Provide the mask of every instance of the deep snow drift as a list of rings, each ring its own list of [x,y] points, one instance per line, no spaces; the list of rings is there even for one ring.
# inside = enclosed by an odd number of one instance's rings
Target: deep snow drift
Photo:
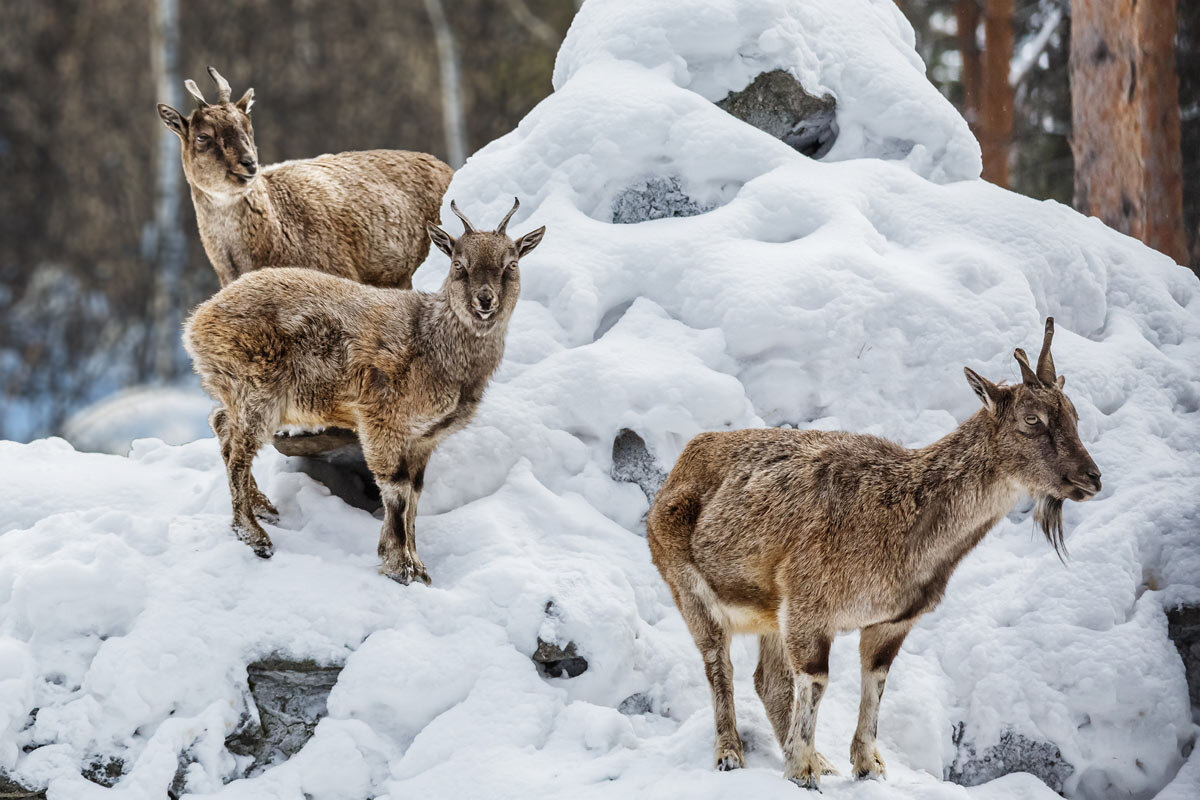
[[[0,448],[0,767],[57,798],[163,798],[182,761],[190,793],[224,798],[579,797],[800,797],[779,775],[783,760],[752,684],[754,641],[734,643],[738,712],[750,768],[722,774],[711,771],[712,716],[701,661],[641,538],[642,488],[610,478],[613,441],[624,428],[639,433],[664,469],[699,430],[782,424],[880,433],[916,447],[943,435],[978,407],[960,372],[965,363],[991,379],[1019,379],[1012,348],[1037,349],[1043,317],[1056,316],[1055,360],[1081,416],[1080,435],[1105,474],[1099,499],[1065,507],[1071,561],[1063,567],[1020,508],[962,562],[939,609],[921,620],[896,660],[880,712],[880,744],[891,778],[882,784],[825,779],[829,797],[1056,797],[1038,779],[1018,773],[969,790],[940,781],[956,758],[955,731],[979,753],[1014,735],[1052,746],[1069,766],[1068,796],[1149,796],[1194,797],[1198,760],[1181,755],[1195,737],[1181,662],[1166,634],[1165,605],[1200,602],[1200,283],[1164,257],[1060,205],[1021,198],[977,180],[979,155],[963,121],[923,78],[908,26],[889,0],[588,1],[563,44],[552,94],[514,132],[484,148],[456,175],[449,194],[477,224],[495,224],[517,194],[523,203],[510,231],[548,225],[544,244],[522,264],[523,297],[512,322],[505,361],[471,427],[447,440],[430,463],[417,540],[434,585],[401,587],[375,574],[378,524],[265,450],[255,465],[260,485],[282,511],[273,560],[262,563],[230,535],[225,476],[212,438],[177,447],[142,440],[128,458],[77,453],[58,439]],[[246,712],[246,663],[273,654],[345,664],[313,740],[286,764],[223,786],[244,767],[222,745]],[[818,163],[728,115],[711,102],[773,67],[791,68],[810,90],[836,95],[841,133],[832,153]],[[818,747],[846,773],[858,698],[856,636],[838,638],[817,731]],[[611,207],[625,189],[659,179],[680,187],[706,214],[614,226]],[[575,644],[590,666],[576,679],[543,679],[530,660],[539,639]],[[125,777],[106,790],[78,776],[97,756],[123,758]],[[419,288],[437,286],[448,265],[436,252],[416,276]]]

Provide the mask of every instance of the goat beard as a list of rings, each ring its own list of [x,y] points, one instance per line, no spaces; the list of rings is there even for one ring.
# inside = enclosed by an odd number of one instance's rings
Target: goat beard
[[[1033,512],[1034,518],[1062,562],[1067,554],[1065,543],[1062,517],[1063,499],[1044,494],[1036,499]]]

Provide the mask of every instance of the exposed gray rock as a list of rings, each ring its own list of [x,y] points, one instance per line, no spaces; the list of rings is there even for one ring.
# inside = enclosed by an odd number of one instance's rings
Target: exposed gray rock
[[[746,88],[729,94],[716,104],[735,117],[783,141],[803,154],[815,158],[823,158],[837,139],[836,100],[831,95],[815,96],[807,93],[796,78],[784,70],[774,70],[760,74]]]
[[[45,800],[46,796],[44,788],[35,788],[24,784],[18,781],[3,770],[0,770],[0,800]]]
[[[644,714],[650,713],[653,709],[653,702],[649,695],[643,692],[638,692],[626,698],[619,704],[618,709],[620,713],[628,716]]]
[[[327,712],[327,698],[341,671],[341,666],[321,665],[309,660],[297,661],[274,658],[249,664],[247,669],[250,695],[257,712],[248,711],[239,729],[226,739],[226,746],[232,753],[254,759],[242,776],[256,775],[274,764],[283,762],[299,751],[312,735],[318,722]]]
[[[289,457],[296,470],[304,473],[325,485],[332,493],[348,504],[373,513],[382,507],[379,490],[365,461],[360,443],[354,431],[333,427],[316,432],[295,434],[275,433],[274,446],[281,453]]]
[[[648,500],[652,502],[667,475],[639,435],[631,429],[622,429],[613,442],[611,475],[614,480],[635,483],[642,489]]]
[[[686,194],[678,178],[674,176],[661,177],[651,177],[627,188],[614,198],[612,205],[612,222],[618,224],[631,224],[660,218],[694,216],[714,209],[715,205],[701,204]]]
[[[86,765],[82,772],[82,776],[92,782],[107,787],[113,787],[123,774],[125,764],[124,759],[116,756],[97,756]]]
[[[539,637],[537,648],[532,658],[543,676],[555,678],[564,677],[573,678],[583,673],[589,667],[586,659],[578,654],[574,642],[569,642],[564,646],[551,642],[547,642]]]
[[[1013,772],[1028,772],[1041,780],[1051,789],[1061,794],[1066,780],[1073,774],[1074,768],[1064,760],[1059,749],[1051,743],[1037,741],[1011,731],[1003,732],[998,743],[978,754],[973,743],[964,739],[965,723],[960,723],[954,728],[953,741],[958,749],[955,760],[946,770],[945,779],[964,786],[976,786]]]
[[[1190,700],[1194,717],[1200,716],[1200,607],[1190,606],[1179,606],[1167,611],[1169,635],[1178,650],[1184,665]]]

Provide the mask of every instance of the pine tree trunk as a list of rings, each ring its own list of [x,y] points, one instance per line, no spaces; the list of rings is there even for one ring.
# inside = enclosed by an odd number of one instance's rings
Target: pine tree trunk
[[[1183,190],[1179,88],[1175,57],[1176,0],[1142,0],[1137,6],[1142,83],[1145,92],[1142,112],[1145,201],[1145,232],[1142,238],[1146,244],[1172,257],[1177,263],[1186,264],[1188,260],[1187,239],[1183,216]]]
[[[1183,224],[1178,85],[1174,64],[1175,0],[1072,0],[1071,73],[1073,135],[1072,145],[1075,161],[1075,205],[1080,211],[1098,217],[1112,228],[1138,238],[1181,262],[1187,259]]]
[[[983,161],[983,178],[1005,188],[1009,186],[1009,156],[1012,138],[1014,93],[1009,81],[1009,75],[1013,54],[1013,22],[1014,0],[987,0],[985,8],[985,44],[981,82],[981,99],[977,131],[981,146]]]
[[[962,63],[961,83],[963,90],[963,113],[973,130],[977,128],[981,87],[981,52],[976,38],[980,15],[978,0],[955,0],[955,11],[957,32],[956,36]]]

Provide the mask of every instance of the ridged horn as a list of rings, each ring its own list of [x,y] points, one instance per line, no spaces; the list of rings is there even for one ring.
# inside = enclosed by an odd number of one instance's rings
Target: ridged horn
[[[210,76],[218,88],[218,94],[217,103],[223,103],[230,102],[231,96],[231,88],[227,80],[212,66],[208,66],[207,70]]]
[[[474,233],[478,232],[475,226],[470,221],[458,208],[455,201],[451,200],[450,206],[453,213],[461,219],[466,233]]]
[[[506,234],[506,227],[509,221],[519,207],[519,199],[514,196],[514,204],[512,208],[502,220],[496,229],[495,233]]]

